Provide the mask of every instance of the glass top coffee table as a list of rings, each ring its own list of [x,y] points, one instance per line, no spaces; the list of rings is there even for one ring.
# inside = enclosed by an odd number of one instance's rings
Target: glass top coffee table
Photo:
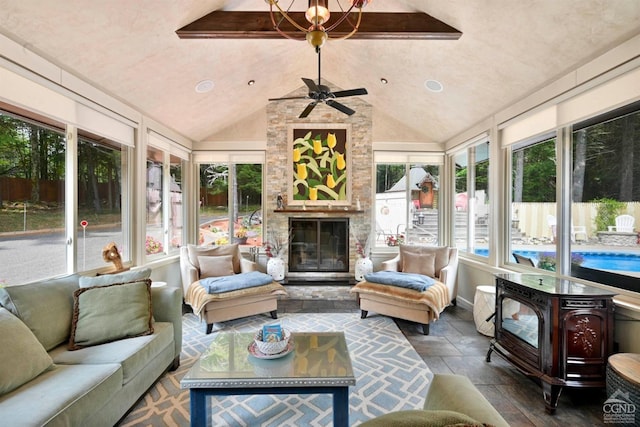
[[[349,353],[343,332],[310,332],[300,333],[292,332],[290,344],[285,355],[277,358],[271,358],[249,349],[254,337],[254,333],[218,333],[209,347],[181,381],[181,388],[190,390],[191,426],[206,426],[212,424],[211,400],[209,396],[273,394],[314,394],[327,393],[333,395],[333,426],[340,427],[349,425],[349,387],[356,384]]]

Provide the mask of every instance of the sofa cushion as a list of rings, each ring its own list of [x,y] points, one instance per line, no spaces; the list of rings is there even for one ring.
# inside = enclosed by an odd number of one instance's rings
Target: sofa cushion
[[[71,351],[66,345],[61,345],[49,352],[55,365],[66,365],[81,364],[85,365],[96,364],[96,365],[114,363],[122,365],[122,384],[125,385],[148,365],[157,356],[166,348],[174,346],[173,337],[173,324],[169,322],[155,322],[153,334],[116,341]]]
[[[485,422],[498,427],[508,427],[509,425],[500,414],[473,384],[466,376],[450,374],[435,374],[429,386],[423,407],[426,410],[445,410],[459,412],[463,413],[479,421]]]
[[[435,254],[434,268],[435,272],[435,277],[440,277],[440,270],[448,265],[449,261],[449,254],[450,250],[449,247],[444,246],[440,247],[436,247],[416,245],[400,245],[399,255],[400,253],[400,261],[402,261],[405,254],[410,253],[421,255],[428,254]],[[401,262],[400,266],[402,266]]]
[[[81,276],[79,280],[79,287],[83,288],[87,287],[111,285],[112,284],[123,283],[142,280],[149,279],[152,272],[150,268],[143,268],[141,269],[133,270],[112,274],[107,274],[93,277]]]
[[[151,300],[151,280],[145,280],[126,283],[77,289],[73,294],[74,300],[74,308],[69,341],[69,349],[73,350],[85,347],[131,337],[146,335],[153,333]]]
[[[73,293],[78,287],[79,275],[72,275],[63,277],[24,285],[0,287],[0,304],[22,320],[34,334],[47,351],[68,340],[69,336],[73,309]]]
[[[116,394],[122,392],[122,368],[116,364],[104,364],[102,365],[56,365],[51,369],[46,371],[28,383],[12,392],[0,397],[0,413],[2,417],[0,423],[7,426],[80,426],[99,425],[91,422],[91,416],[100,408],[109,403]]]
[[[200,279],[211,277],[221,277],[234,275],[233,260],[233,255],[225,255],[223,256],[198,256],[198,260],[200,267]]]
[[[360,425],[364,427],[442,427],[451,426],[482,427],[486,426],[481,422],[479,422],[464,414],[458,412],[443,410],[404,410],[389,413],[364,422]]]
[[[0,347],[0,384],[0,395],[11,391],[36,377],[41,373],[52,366],[53,361],[40,342],[24,323],[14,315],[4,308],[0,308],[0,333],[3,343]]]
[[[239,249],[238,244],[233,244],[218,246],[207,246],[203,247],[190,244],[187,247],[189,260],[198,270],[200,273],[200,265],[198,261],[198,256],[218,256],[233,255],[233,267],[234,273],[240,273],[240,266]]]
[[[403,263],[402,270],[405,273],[412,273],[424,275],[434,278],[435,276],[435,254],[423,254],[421,255],[409,252],[404,254],[402,259]]]

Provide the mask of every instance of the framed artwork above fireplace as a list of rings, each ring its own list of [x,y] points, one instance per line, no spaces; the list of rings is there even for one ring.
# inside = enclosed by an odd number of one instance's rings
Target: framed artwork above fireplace
[[[288,204],[299,206],[351,206],[351,162],[349,150],[350,146],[350,125],[340,124],[297,124],[289,126],[289,140],[291,144],[288,157],[289,170]]]

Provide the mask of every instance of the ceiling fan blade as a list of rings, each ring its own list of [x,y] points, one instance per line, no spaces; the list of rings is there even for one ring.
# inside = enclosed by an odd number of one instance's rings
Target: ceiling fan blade
[[[367,95],[368,93],[366,89],[364,88],[359,88],[357,89],[345,90],[333,92],[334,97],[338,98],[341,97],[354,96],[363,95]]]
[[[306,78],[302,78],[303,81],[306,85],[309,88],[310,92],[320,92],[320,90],[316,83],[311,79]]]
[[[268,101],[273,101],[286,100],[305,99],[309,99],[309,97],[307,96],[297,96],[295,97],[289,97],[273,98],[269,98]]]
[[[298,118],[306,118],[311,112],[315,107],[317,104],[317,102],[312,102],[307,105],[307,106],[299,116]]]
[[[336,101],[330,99],[326,101],[326,104],[348,115],[351,115],[355,113],[355,111],[348,107]]]

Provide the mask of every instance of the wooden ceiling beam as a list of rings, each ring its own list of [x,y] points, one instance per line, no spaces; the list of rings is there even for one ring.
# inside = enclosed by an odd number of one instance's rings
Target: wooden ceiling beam
[[[369,13],[363,12],[359,30],[348,39],[387,39],[410,40],[457,40],[463,35],[460,31],[425,13],[387,13],[377,12]],[[269,12],[229,11],[218,11],[210,13],[183,27],[176,31],[179,38],[184,39],[280,39],[284,37],[275,30]],[[280,26],[281,30],[291,37],[297,39],[304,40],[306,35],[284,20]],[[346,21],[329,33],[331,38],[337,38],[345,36],[351,32],[352,28]],[[304,17],[304,12],[291,12],[290,16],[300,25],[306,28],[310,25]],[[357,22],[357,13],[352,13],[352,22]]]

